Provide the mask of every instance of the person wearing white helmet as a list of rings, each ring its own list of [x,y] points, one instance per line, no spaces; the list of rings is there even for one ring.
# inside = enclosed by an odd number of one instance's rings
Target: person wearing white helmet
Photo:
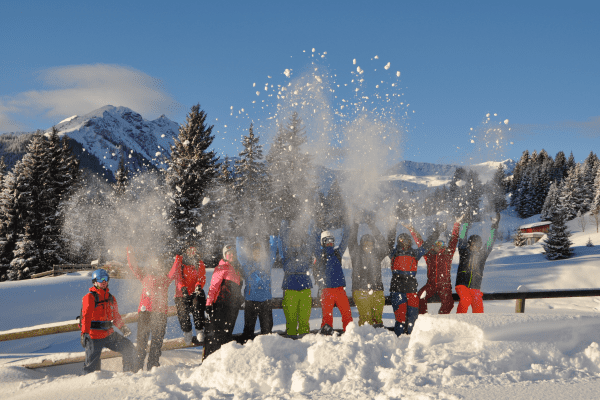
[[[320,235],[316,233],[315,238],[317,247],[317,251],[314,270],[315,279],[321,290],[321,303],[323,316],[321,327],[321,333],[328,335],[333,334],[333,308],[337,306],[342,316],[342,322],[344,331],[349,323],[353,321],[348,298],[345,289],[346,284],[341,261],[348,244],[349,236],[349,230],[344,225],[342,238],[339,247],[335,248],[335,239],[332,233],[327,230],[323,231]]]
[[[123,322],[118,310],[116,298],[109,293],[108,283],[110,279],[108,274],[103,268],[92,272],[93,286],[83,298],[80,323],[81,327],[81,343],[85,350],[84,373],[90,373],[101,369],[101,351],[105,347],[122,354],[123,371],[136,371],[135,348],[131,341],[125,337],[132,333]],[[123,335],[114,331],[113,325],[120,329]]]
[[[203,353],[203,358],[207,357],[226,343],[232,340],[233,331],[238,314],[244,299],[241,289],[243,284],[242,271],[238,261],[235,245],[228,244],[223,247],[223,258],[215,269],[212,276],[207,300],[206,304],[209,321],[208,325],[205,329],[205,339]]]

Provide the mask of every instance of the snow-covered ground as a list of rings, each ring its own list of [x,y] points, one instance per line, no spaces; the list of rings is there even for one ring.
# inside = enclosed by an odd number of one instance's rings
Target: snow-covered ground
[[[81,364],[31,370],[21,366],[40,358],[54,358],[81,351],[77,332],[0,343],[0,398],[23,399],[231,399],[463,399],[586,399],[597,398],[600,390],[600,298],[527,300],[525,314],[514,314],[514,301],[486,302],[484,315],[421,315],[411,336],[398,338],[389,330],[351,324],[344,335],[331,337],[311,335],[295,341],[276,335],[261,336],[243,346],[235,343],[227,344],[202,364],[199,348],[163,352],[160,368],[133,374],[120,372],[120,359],[102,360],[102,371],[80,377]],[[510,243],[498,243],[485,268],[483,292],[600,287],[600,235],[590,223],[583,233],[574,220],[569,225],[573,232],[575,257],[561,261],[548,261],[543,257],[541,244],[516,248]],[[84,273],[28,281],[0,283],[0,327],[3,331],[73,319],[79,312],[82,297],[90,285],[90,275]],[[137,281],[116,279],[109,283],[123,313],[135,311],[140,288]],[[169,318],[167,338],[181,337],[176,318]],[[274,296],[281,296],[281,270],[273,270]],[[283,330],[285,321],[281,310],[274,310],[275,330]],[[320,326],[321,310],[313,309],[311,328]],[[390,327],[393,323],[393,311],[386,306],[383,321]],[[422,285],[425,281],[425,264],[421,260],[418,278]],[[235,331],[241,332],[244,315],[240,313]],[[384,269],[385,286],[389,286],[390,274]],[[588,237],[597,247],[585,247]],[[338,310],[334,327],[341,327]],[[433,303],[429,311],[435,313],[439,306]],[[502,221],[509,225],[510,217]],[[456,257],[452,275],[456,272]]]

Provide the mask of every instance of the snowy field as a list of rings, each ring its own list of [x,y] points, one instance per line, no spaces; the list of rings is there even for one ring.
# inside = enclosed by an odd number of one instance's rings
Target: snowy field
[[[307,399],[568,399],[595,399],[600,391],[600,298],[527,300],[525,314],[514,314],[515,301],[486,302],[484,315],[421,315],[411,336],[397,337],[388,330],[350,324],[345,335],[329,337],[310,334],[297,342],[277,335],[261,336],[243,346],[235,343],[228,344],[201,364],[200,348],[164,351],[159,368],[134,374],[120,372],[120,359],[102,360],[102,372],[79,376],[82,363],[34,370],[21,366],[43,358],[62,358],[71,353],[82,354],[78,332],[67,333],[0,343],[0,398],[21,399]],[[516,248],[510,243],[497,244],[486,266],[482,290],[488,292],[600,287],[600,236],[590,224],[584,233],[575,221],[568,224],[573,233],[575,258],[550,262],[543,257],[541,244]],[[82,297],[90,286],[89,273],[0,284],[0,327],[1,331],[71,320],[79,314]],[[136,311],[140,286],[135,280],[115,280],[110,282],[111,292],[116,295],[122,313]],[[166,339],[182,336],[174,316],[169,319]],[[282,272],[274,269],[274,295],[280,298]],[[285,321],[281,310],[274,310],[275,330],[283,330]],[[313,309],[310,328],[320,327],[320,310]],[[383,320],[388,327],[393,325],[392,307],[386,307]],[[418,278],[421,285],[425,283],[425,264],[421,260]],[[241,312],[234,332],[241,332],[244,317]],[[505,217],[500,229],[517,222]],[[389,287],[390,273],[384,269],[385,286]],[[335,328],[341,327],[341,319],[336,309]],[[429,311],[435,313],[440,305],[432,304]],[[596,247],[585,247],[589,237]],[[350,283],[350,271],[346,270],[347,282]],[[458,259],[453,266],[454,278]]]

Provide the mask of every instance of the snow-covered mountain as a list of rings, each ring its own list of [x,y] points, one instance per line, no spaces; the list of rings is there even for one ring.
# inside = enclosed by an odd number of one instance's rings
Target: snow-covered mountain
[[[56,125],[60,135],[66,135],[82,146],[81,151],[96,158],[103,167],[112,173],[116,172],[122,154],[126,155],[126,161],[132,169],[136,170],[141,167],[164,167],[163,159],[170,156],[170,147],[173,143],[173,137],[177,136],[179,125],[163,115],[155,120],[150,121],[143,119],[141,115],[126,107],[116,107],[108,105],[82,116],[73,116],[62,121]]]
[[[461,167],[467,170],[472,170],[478,173],[483,184],[491,179],[500,164],[504,165],[505,173],[511,175],[516,164],[514,160],[508,159],[501,162],[493,162],[493,161],[472,165],[464,165],[460,166],[409,161],[402,161],[386,171],[386,176],[384,179],[391,182],[400,189],[405,189],[410,192],[446,185],[450,182],[457,168]]]

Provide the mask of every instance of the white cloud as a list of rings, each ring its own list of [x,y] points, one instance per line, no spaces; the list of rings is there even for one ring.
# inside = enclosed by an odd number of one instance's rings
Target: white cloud
[[[83,115],[105,105],[126,106],[139,113],[149,120],[162,114],[173,115],[183,107],[166,91],[162,82],[158,79],[132,68],[107,64],[95,64],[93,65],[78,65],[58,67],[40,71],[39,76],[41,82],[46,89],[42,90],[36,89],[0,98],[0,132],[24,129],[23,124],[15,121],[25,121],[29,118],[46,118],[50,120],[49,125],[54,124],[62,119],[76,114]]]

